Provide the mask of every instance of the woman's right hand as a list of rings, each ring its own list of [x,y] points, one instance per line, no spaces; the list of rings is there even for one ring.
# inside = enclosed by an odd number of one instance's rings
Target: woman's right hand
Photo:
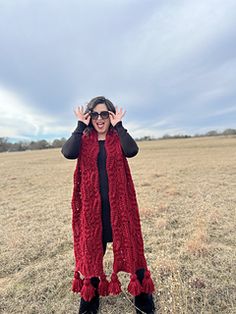
[[[81,121],[87,125],[89,124],[90,120],[90,114],[89,112],[85,114],[84,113],[84,107],[82,106],[78,106],[78,107],[73,109],[73,110],[75,114],[75,115],[79,121]]]

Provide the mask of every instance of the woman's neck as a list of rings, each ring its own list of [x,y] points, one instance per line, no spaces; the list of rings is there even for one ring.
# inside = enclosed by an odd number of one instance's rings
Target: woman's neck
[[[98,132],[98,140],[105,140],[106,138],[106,134],[99,134]]]

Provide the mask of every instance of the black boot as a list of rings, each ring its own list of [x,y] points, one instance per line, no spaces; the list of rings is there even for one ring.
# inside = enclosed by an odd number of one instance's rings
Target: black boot
[[[134,298],[134,302],[136,309],[136,313],[139,314],[143,313],[150,314],[154,314],[155,312],[155,307],[152,294],[142,293],[140,294]],[[145,269],[140,269],[135,272],[140,283],[142,284],[142,281],[144,277]]]
[[[152,294],[150,294],[142,293],[135,297],[135,301],[136,313],[138,314],[142,314],[143,312],[147,314],[154,314],[155,312],[155,307]]]
[[[85,301],[81,296],[80,302],[80,306],[78,314],[89,314],[91,313],[90,308],[90,302]]]
[[[95,277],[94,277],[92,278],[91,279],[91,284],[96,288],[95,293],[95,295],[89,302],[84,300],[85,299],[81,298],[79,312],[78,314],[96,314],[98,313],[99,305],[99,296],[98,292],[99,278]]]

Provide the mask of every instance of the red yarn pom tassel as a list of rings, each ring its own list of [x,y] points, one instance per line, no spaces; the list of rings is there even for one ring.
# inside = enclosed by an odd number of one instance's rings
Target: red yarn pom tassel
[[[111,277],[111,282],[109,284],[109,289],[108,287],[109,294],[116,295],[118,295],[121,291],[121,284],[116,273],[113,273]]]
[[[129,284],[128,287],[128,292],[134,296],[135,296],[139,295],[142,291],[142,287],[138,279],[137,280],[137,276],[138,275],[134,274],[132,276],[131,274],[131,279]]]
[[[75,271],[74,274],[74,276],[72,286],[72,291],[76,293],[79,293],[81,290],[83,285],[83,281],[80,277],[80,276],[79,272]]]
[[[110,295],[109,294],[109,289],[108,291],[109,285],[109,283],[107,279],[106,280],[106,276],[107,275],[103,274],[100,279],[98,290],[99,295],[104,296]]]
[[[89,278],[85,278],[84,281],[83,288],[82,286],[81,293],[81,297],[86,301],[91,301],[91,300],[95,295],[95,287],[93,287],[91,283]]]
[[[143,292],[150,294],[154,292],[155,289],[154,284],[150,276],[150,272],[151,271],[147,270],[145,272],[144,278],[142,282],[143,290]]]

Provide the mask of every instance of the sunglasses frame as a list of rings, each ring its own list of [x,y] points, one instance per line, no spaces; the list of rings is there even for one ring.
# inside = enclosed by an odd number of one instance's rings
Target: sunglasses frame
[[[99,113],[95,111],[94,112],[90,112],[90,116],[92,120],[98,120],[99,115],[103,121],[104,120],[105,120],[109,118],[109,112],[107,111],[102,111]],[[106,117],[102,116],[104,115],[104,112]]]

